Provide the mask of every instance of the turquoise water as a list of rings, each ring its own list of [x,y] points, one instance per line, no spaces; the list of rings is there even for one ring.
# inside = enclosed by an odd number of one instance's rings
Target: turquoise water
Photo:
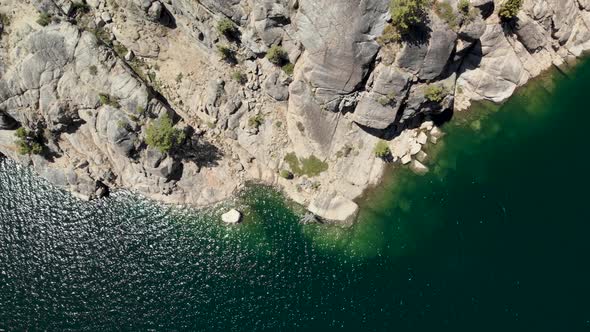
[[[360,219],[352,228],[298,224],[298,211],[270,188],[251,187],[235,201],[246,213],[244,224],[227,228],[218,221],[223,208],[193,211],[161,206],[124,192],[96,202],[79,202],[9,161],[0,161],[0,330],[219,330],[223,331],[282,330],[325,330],[329,329],[393,331],[590,331],[590,294],[588,186],[586,132],[590,116],[586,102],[590,84],[590,63],[585,63],[567,78],[556,74],[535,82],[500,108],[483,105],[468,113],[457,114],[446,127],[443,142],[431,148],[430,174],[417,176],[404,169],[395,169],[386,184],[366,195]]]

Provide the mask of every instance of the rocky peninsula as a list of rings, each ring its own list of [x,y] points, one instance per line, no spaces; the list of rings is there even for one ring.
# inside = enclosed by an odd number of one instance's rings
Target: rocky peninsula
[[[422,18],[403,32],[398,28],[392,0],[3,0],[0,4],[0,154],[33,167],[42,177],[84,199],[94,199],[122,187],[166,203],[206,206],[227,199],[248,180],[280,186],[288,196],[322,218],[339,222],[351,221],[359,210],[355,201],[368,187],[378,184],[388,162],[408,164],[417,171],[425,171],[423,146],[429,141],[435,144],[442,133],[431,120],[440,114],[467,109],[474,100],[504,101],[520,86],[552,66],[565,67],[590,48],[590,0],[423,0]],[[503,11],[518,6],[509,16]]]

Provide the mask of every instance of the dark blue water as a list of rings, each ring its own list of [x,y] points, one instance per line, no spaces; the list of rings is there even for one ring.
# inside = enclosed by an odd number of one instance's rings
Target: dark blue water
[[[270,188],[254,187],[243,192],[235,201],[246,213],[245,223],[229,228],[218,221],[224,206],[197,212],[161,206],[124,192],[98,202],[79,202],[8,160],[0,162],[0,330],[222,330],[323,330],[341,328],[352,331],[590,331],[590,250],[588,150],[586,141],[590,112],[586,99],[590,86],[590,63],[585,63],[568,78],[555,74],[536,81],[500,108],[482,105],[468,113],[458,114],[444,129],[447,133],[441,144],[431,148],[430,173],[420,177],[404,169],[395,169],[385,185],[366,196],[359,222],[349,229],[323,225],[299,225],[297,210]]]

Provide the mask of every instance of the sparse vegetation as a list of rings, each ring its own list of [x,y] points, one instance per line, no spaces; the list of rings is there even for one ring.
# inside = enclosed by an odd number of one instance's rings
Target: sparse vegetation
[[[109,45],[111,44],[110,37],[110,33],[105,29],[101,27],[97,27],[96,29],[89,29],[90,32],[94,34],[98,41],[103,43]]]
[[[246,74],[241,71],[237,70],[238,71],[234,71],[231,76],[233,80],[234,80],[240,84],[245,84],[248,80]]]
[[[259,128],[264,122],[264,118],[261,114],[257,114],[252,116],[248,119],[248,126],[251,128]]]
[[[116,108],[120,108],[120,105],[116,99],[111,96],[110,95],[101,93],[100,95],[99,93],[99,97],[101,105],[107,105]]]
[[[40,25],[42,26],[46,26],[50,24],[52,20],[52,18],[50,14],[46,12],[41,12],[36,22]]]
[[[428,7],[431,3],[431,0],[390,0],[390,5],[391,23],[386,26],[385,27],[381,36],[377,38],[377,42],[382,46],[383,46],[401,41],[402,36],[407,34],[415,27],[426,21]]]
[[[272,63],[276,65],[281,66],[288,62],[288,55],[287,53],[281,46],[277,45],[273,45],[268,51],[266,55],[266,58]]]
[[[8,15],[3,13],[0,13],[0,23],[5,27],[9,26],[10,24],[10,19]]]
[[[234,36],[237,32],[237,28],[233,21],[227,18],[224,18],[219,21],[217,25],[217,29],[219,33],[229,37],[230,36]]]
[[[377,42],[382,46],[400,41],[401,37],[400,33],[393,25],[389,24],[384,28],[382,35],[381,36],[377,38]]]
[[[186,138],[185,133],[182,131],[173,127],[172,119],[165,113],[164,115],[150,124],[146,131],[146,144],[151,147],[158,149],[161,153],[169,153],[174,148],[183,143]]]
[[[81,1],[72,3],[72,14],[75,15],[79,14],[84,14],[90,12],[91,7],[87,4],[85,0],[83,0]]]
[[[337,150],[336,156],[337,158],[348,157],[354,149],[353,147],[347,144],[343,147],[343,148],[338,151]]]
[[[121,43],[115,43],[117,44],[113,45],[113,48],[117,55],[121,56],[119,57],[123,57],[128,53],[128,49]]]
[[[293,75],[294,69],[294,64],[290,63],[288,63],[282,66],[282,70],[287,74],[289,75]]]
[[[89,72],[92,76],[96,76],[98,71],[97,66],[93,65],[92,64],[89,68]]]
[[[457,7],[458,11],[463,14],[468,14],[470,10],[471,6],[470,4],[470,0],[459,0]]]
[[[452,28],[450,29],[456,29],[458,25],[458,18],[449,2],[444,1],[436,2],[434,8],[434,12]]]
[[[320,160],[316,157],[312,155],[308,158],[298,158],[295,153],[288,153],[284,158],[291,170],[294,174],[300,176],[305,175],[309,177],[314,177],[327,170],[329,166],[327,163]]]
[[[146,110],[145,109],[145,108],[141,106],[137,106],[135,112],[136,113],[141,116],[145,115]]]
[[[217,44],[217,50],[222,59],[228,61],[226,60],[230,60],[234,59],[234,51],[229,47],[225,45],[219,44]]]
[[[506,0],[500,5],[499,14],[499,15],[502,19],[507,20],[513,19],[517,15],[520,10],[522,6],[523,0]]]
[[[379,98],[378,101],[382,106],[387,106],[395,104],[396,100],[395,95],[394,93],[391,93],[387,95]]]
[[[431,84],[426,87],[424,93],[425,98],[429,101],[438,103],[442,101],[446,96],[448,93],[445,88],[440,85],[435,84]]]
[[[24,127],[20,127],[15,131],[15,135],[17,138],[16,143],[18,147],[18,153],[22,155],[27,155],[34,154],[38,155],[42,153],[43,149],[43,145],[41,144],[39,140],[31,131],[27,131]]]
[[[373,151],[375,156],[383,159],[389,157],[391,153],[390,149],[386,141],[382,140],[379,140],[376,144]]]
[[[280,176],[285,179],[290,180],[294,178],[294,177],[293,173],[287,170],[281,170],[279,173]]]
[[[182,82],[183,78],[184,78],[183,73],[179,73],[176,77],[175,79],[176,83],[180,84]]]
[[[296,124],[297,129],[302,133],[306,132],[305,131],[305,128],[303,124],[301,122],[297,121]]]
[[[392,25],[402,34],[406,33],[413,27],[424,22],[426,15],[426,11],[431,2],[430,0],[391,0],[390,7],[390,11],[392,19]]]

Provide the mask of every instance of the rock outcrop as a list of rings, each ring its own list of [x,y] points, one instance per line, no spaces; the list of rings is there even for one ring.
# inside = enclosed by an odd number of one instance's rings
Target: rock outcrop
[[[456,0],[438,0],[435,7],[446,1],[452,12],[441,16],[438,10],[428,10],[425,25],[396,42],[379,39],[390,22],[389,0],[109,0],[86,0],[87,7],[70,0],[8,0],[0,2],[0,12],[10,20],[0,22],[0,154],[30,165],[43,177],[85,199],[93,199],[119,188],[130,189],[151,198],[170,203],[203,206],[224,200],[248,180],[279,185],[290,197],[324,219],[347,222],[355,217],[359,207],[354,201],[370,186],[378,184],[386,163],[374,155],[373,147],[385,138],[391,151],[388,161],[406,164],[418,172],[426,172],[424,144],[436,143],[442,134],[428,119],[446,111],[467,109],[473,100],[504,101],[515,89],[552,66],[566,67],[590,48],[590,2],[579,0],[525,0],[515,20],[502,21],[496,13],[502,0],[472,0],[468,14],[459,12]],[[157,147],[148,129],[169,120],[168,136]],[[281,46],[274,59],[265,56],[273,46]],[[32,143],[42,147],[29,154]],[[295,178],[278,176],[284,170]]]

